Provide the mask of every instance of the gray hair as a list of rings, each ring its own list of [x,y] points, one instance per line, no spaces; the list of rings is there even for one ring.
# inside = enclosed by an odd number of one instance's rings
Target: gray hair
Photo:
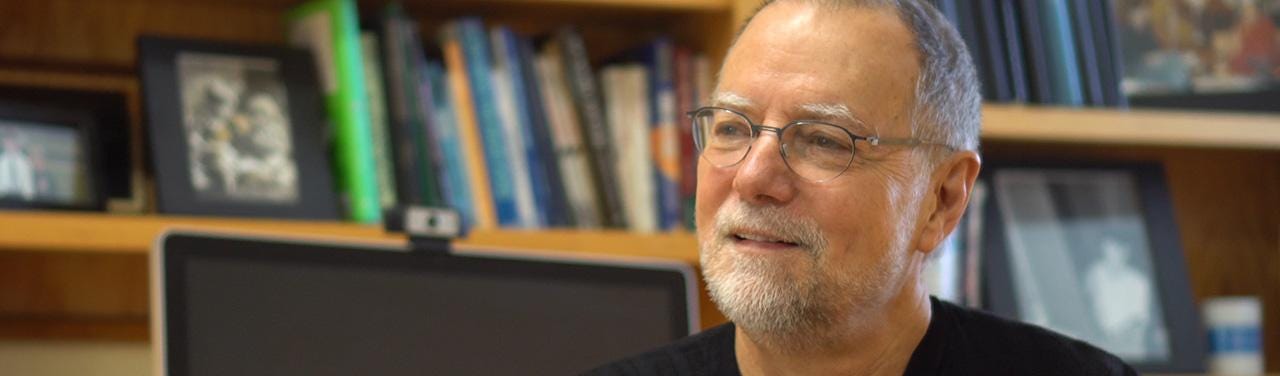
[[[977,74],[970,55],[958,32],[936,8],[922,0],[795,0],[816,5],[834,7],[864,7],[868,8],[893,7],[914,35],[914,41],[920,56],[920,73],[915,86],[915,98],[911,115],[912,135],[927,142],[941,143],[958,150],[978,150],[981,119],[981,98]],[[766,0],[742,25],[743,30],[755,15],[774,2],[787,0]]]

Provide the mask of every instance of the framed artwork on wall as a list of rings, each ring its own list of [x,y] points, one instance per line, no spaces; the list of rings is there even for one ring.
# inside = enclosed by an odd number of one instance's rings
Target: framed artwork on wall
[[[340,219],[338,197],[334,192],[330,161],[326,148],[324,114],[313,61],[309,52],[283,47],[237,45],[217,42],[143,37],[139,39],[139,65],[156,187],[158,212],[178,214],[314,219]]]
[[[990,199],[983,209],[985,221],[983,272],[987,308],[996,314],[1046,327],[1090,343],[1119,356],[1141,372],[1204,372],[1204,334],[1192,298],[1183,254],[1163,170],[1157,164],[993,164],[985,167],[981,178],[990,189]]]

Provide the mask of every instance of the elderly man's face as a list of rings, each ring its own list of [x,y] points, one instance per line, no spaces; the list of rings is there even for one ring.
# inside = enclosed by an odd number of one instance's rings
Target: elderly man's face
[[[856,320],[889,300],[909,275],[906,269],[909,246],[917,227],[917,210],[927,177],[910,148],[882,146],[868,152],[862,147],[847,171],[831,181],[813,182],[795,175],[779,154],[779,139],[772,133],[762,133],[744,160],[735,165],[719,168],[701,159],[698,166],[697,219],[704,271],[712,296],[724,312],[744,329],[783,335]],[[863,136],[910,137],[909,116],[919,64],[910,32],[892,9],[829,9],[800,4],[776,3],[759,13],[726,58],[716,92],[717,106],[733,108],[766,125],[780,127],[793,120],[819,117]],[[828,117],[842,106],[863,123]]]

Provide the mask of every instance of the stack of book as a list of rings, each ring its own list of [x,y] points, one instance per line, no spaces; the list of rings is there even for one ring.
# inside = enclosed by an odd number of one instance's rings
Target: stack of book
[[[667,231],[691,225],[695,159],[685,113],[697,107],[711,85],[707,58],[661,37],[613,59],[597,71],[592,65],[581,35],[568,25],[536,40],[500,25],[488,27],[478,18],[455,19],[440,26],[434,35],[420,36],[419,25],[395,4],[363,22],[357,38],[362,54],[346,58],[359,60],[360,73],[339,76],[359,79],[367,113],[357,127],[366,127],[372,147],[366,149],[377,168],[339,172],[374,176],[379,188],[370,198],[383,208],[405,204],[455,208],[473,228],[609,228],[648,232]],[[330,11],[355,12],[355,6],[331,6]],[[318,0],[327,3],[351,3],[347,0]]]
[[[1113,9],[1109,0],[930,0],[956,27],[968,47],[981,80],[984,100],[991,102],[1047,104],[1069,106],[1127,106],[1126,98],[1121,89],[1123,74]]]

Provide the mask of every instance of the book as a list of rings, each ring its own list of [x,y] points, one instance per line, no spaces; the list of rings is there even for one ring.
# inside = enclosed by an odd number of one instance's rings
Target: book
[[[1018,22],[1019,18],[1018,11],[1015,0],[999,0],[997,5],[1000,13],[1000,24],[1003,35],[1003,42],[1007,50],[1007,60],[1010,78],[1010,85],[1015,102],[1026,103],[1031,101],[1031,91],[1029,73],[1026,56],[1022,44],[1021,28]]]
[[[1040,10],[1039,19],[1043,24],[1047,61],[1055,99],[1054,104],[1073,106],[1082,106],[1084,102],[1084,94],[1082,86],[1079,62],[1076,56],[1077,53],[1067,0],[1040,0]]]
[[[540,154],[537,149],[525,88],[526,82],[520,67],[520,57],[517,36],[509,28],[498,26],[490,30],[491,45],[493,53],[494,86],[503,120],[507,149],[512,167],[512,177],[515,184],[521,227],[532,228],[542,227],[549,222],[548,213],[543,207],[547,202],[549,194]]]
[[[1098,37],[1093,33],[1100,32],[1092,25],[1100,20],[1092,19],[1089,3],[1098,2],[1094,0],[1075,0],[1070,2],[1070,16],[1072,23],[1072,27],[1076,34],[1075,38],[1078,63],[1080,70],[1082,89],[1084,96],[1084,104],[1091,106],[1101,106],[1105,105],[1102,80],[1100,68],[1103,63],[1099,58],[1099,47],[1096,43]]]
[[[573,224],[580,228],[598,228],[603,226],[597,188],[594,181],[590,178],[591,168],[587,158],[588,150],[582,139],[569,88],[564,74],[565,70],[559,44],[552,40],[544,47],[544,51],[538,54],[536,60],[539,82],[551,132],[557,152],[563,185],[565,189],[568,213]]]
[[[675,89],[675,47],[669,39],[660,38],[651,42],[642,53],[649,80],[650,132],[649,139],[653,140],[652,163],[658,210],[659,229],[668,230],[679,227],[681,216],[679,181],[681,176],[680,159],[679,132],[676,127],[677,117],[675,112],[678,105]]]
[[[626,209],[627,221],[630,230],[645,233],[656,232],[659,228],[658,211],[651,154],[653,150],[650,141],[649,73],[644,65],[633,63],[609,65],[601,70],[600,79],[610,126],[613,130],[613,145],[617,148],[616,171],[621,198]]]
[[[432,157],[435,148],[431,141],[430,109],[422,106],[425,101],[421,87],[423,78],[420,65],[424,54],[417,23],[407,17],[397,5],[389,5],[379,19],[383,43],[384,64],[388,79],[385,86],[392,127],[389,133],[393,140],[392,147],[396,163],[397,192],[403,202],[416,205],[439,206],[445,204],[443,188],[437,176],[440,167],[437,158]]]
[[[487,168],[494,211],[500,227],[523,226],[522,201],[513,172],[512,157],[507,143],[517,141],[508,139],[493,82],[492,60],[487,35],[480,20],[476,18],[464,18],[449,23],[444,27],[457,31],[453,34],[458,38],[464,57],[464,71],[470,88],[471,104],[474,109],[476,127],[479,133],[484,161]]]
[[[472,94],[470,80],[467,73],[467,63],[465,58],[459,29],[456,24],[450,24],[441,28],[439,38],[446,68],[449,93],[453,106],[462,158],[465,165],[466,180],[471,193],[474,224],[476,229],[492,229],[498,227],[498,222],[490,182],[488,166],[484,154],[484,145],[482,141]]]
[[[1112,107],[1123,107],[1127,105],[1126,99],[1121,90],[1121,80],[1123,69],[1115,33],[1116,22],[1113,17],[1110,0],[1091,0],[1086,2],[1089,6],[1089,16],[1092,20],[1094,44],[1098,54],[1098,62],[1103,100],[1104,105]]]
[[[448,77],[440,62],[428,59],[425,63],[425,74],[430,86],[434,129],[436,134],[436,147],[441,156],[440,173],[445,193],[446,204],[458,211],[467,226],[474,226],[476,222],[476,213],[473,204],[473,195],[463,139],[460,134],[459,123],[455,114],[457,106],[452,96]]]
[[[591,170],[590,177],[597,189],[602,222],[605,226],[615,228],[626,228],[626,216],[618,192],[617,181],[613,167],[615,163],[615,150],[611,144],[610,130],[607,124],[598,88],[581,35],[571,27],[564,27],[556,31],[555,37],[562,55],[565,80],[568,84],[578,122],[579,129],[588,151],[587,157]]]
[[[382,208],[390,208],[397,205],[396,185],[394,175],[394,161],[388,133],[390,125],[387,112],[387,103],[385,97],[384,82],[380,52],[380,39],[376,33],[371,31],[361,32],[362,60],[366,85],[366,98],[369,104],[371,135],[373,144],[380,201]]]
[[[365,84],[356,8],[353,0],[314,0],[292,8],[286,15],[288,38],[291,45],[310,49],[315,56],[332,132],[333,148],[338,190],[343,199],[350,220],[362,223],[375,223],[381,220],[381,203],[379,192]]]
[[[1004,34],[1001,29],[1002,19],[998,9],[997,0],[978,0],[970,3],[975,7],[974,12],[975,19],[980,37],[982,49],[980,53],[985,54],[984,62],[986,71],[984,75],[989,83],[992,100],[998,102],[1010,102],[1015,100],[1011,74],[1008,64],[1007,58],[1010,54],[1004,42]]]
[[[1040,11],[1039,0],[1018,0],[1015,4],[1019,18],[1019,24],[1023,50],[1026,61],[1029,92],[1029,101],[1034,103],[1047,104],[1055,103],[1055,97],[1049,69],[1046,43],[1043,28],[1040,21]]]
[[[693,73],[695,108],[708,105],[714,89],[714,74],[708,57],[702,53],[694,57]],[[691,193],[686,197],[685,205],[686,230],[696,230],[696,181],[698,158],[698,153],[694,150],[692,157],[685,161],[693,170],[694,179]],[[692,131],[692,125],[690,120],[686,120],[686,127]],[[690,135],[690,143],[692,140],[692,135]]]
[[[698,85],[696,81],[699,58],[705,63],[705,56],[697,55],[687,48],[677,47],[675,55],[675,78],[677,107],[676,114],[676,124],[680,157],[680,174],[678,194],[681,220],[685,228],[689,228],[694,220],[693,201],[696,194],[697,154],[693,139],[691,122],[687,114],[699,107],[698,94]]]
[[[524,81],[524,91],[527,99],[526,103],[533,140],[529,145],[538,153],[538,167],[542,169],[546,196],[540,199],[542,210],[546,211],[547,225],[555,227],[567,227],[573,225],[569,212],[563,180],[561,176],[559,158],[556,152],[556,145],[552,137],[549,121],[543,98],[541,84],[536,65],[536,57],[532,43],[528,38],[518,38],[519,67]],[[539,194],[535,189],[535,195]]]
[[[389,5],[377,19],[377,29],[381,60],[385,79],[383,87],[386,104],[389,144],[393,160],[394,190],[399,201],[408,204],[421,204],[421,196],[415,145],[411,133],[411,125],[405,100],[404,82],[408,82],[408,72],[405,66],[404,35],[398,8]]]

